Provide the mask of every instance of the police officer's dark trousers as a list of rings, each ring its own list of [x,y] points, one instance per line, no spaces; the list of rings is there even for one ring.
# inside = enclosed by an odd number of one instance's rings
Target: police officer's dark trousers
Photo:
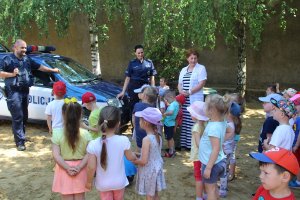
[[[5,87],[5,89],[7,96],[7,105],[12,117],[12,130],[14,135],[14,139],[16,144],[16,146],[23,145],[24,145],[25,141],[25,128],[28,118],[28,102],[29,88],[27,87],[20,87],[16,88],[10,87]]]

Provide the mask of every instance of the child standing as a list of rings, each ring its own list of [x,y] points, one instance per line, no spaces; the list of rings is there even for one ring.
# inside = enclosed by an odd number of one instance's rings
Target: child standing
[[[163,114],[164,118],[164,131],[165,135],[168,145],[169,151],[167,152],[165,152],[165,157],[166,157],[170,158],[175,156],[175,148],[173,136],[174,136],[175,127],[176,121],[176,117],[178,113],[179,109],[179,103],[175,100],[176,94],[175,96],[175,91],[167,90],[165,93],[164,97],[167,108],[166,112]]]
[[[64,124],[64,128],[58,129],[53,129],[52,142],[52,152],[54,159],[56,162],[52,191],[60,193],[62,199],[76,199],[81,200],[85,199],[85,191],[86,193],[85,185],[87,178],[86,166],[88,157],[86,153],[86,148],[88,143],[91,139],[90,134],[86,131],[80,128],[80,123],[82,111],[82,108],[80,104],[78,104],[76,98],[72,97],[74,98],[64,100],[64,104],[62,108],[62,112]]]
[[[259,161],[260,170],[261,172],[259,177],[261,180],[262,184],[257,190],[253,200],[259,200],[263,199],[268,200],[270,199],[275,200],[296,200],[296,199],[292,191],[289,189],[288,184],[291,179],[295,175],[299,172],[299,166],[297,160],[293,154],[289,151],[285,149],[276,147],[276,148],[270,150],[263,153],[250,153],[251,157]]]
[[[283,96],[282,96],[278,94],[270,94],[265,97],[261,97],[257,98],[262,102],[263,102],[263,106],[264,112],[265,112],[267,117],[264,122],[261,130],[258,147],[258,152],[263,152],[263,144],[266,139],[269,142],[272,135],[274,131],[279,124],[273,117],[273,113],[271,112],[274,108],[273,104],[271,102],[271,98],[273,98],[279,101],[284,99]]]
[[[192,119],[195,123],[193,126],[192,131],[192,143],[191,147],[190,160],[193,161],[194,169],[194,173],[196,193],[196,200],[203,200],[203,185],[201,173],[201,163],[199,160],[198,151],[199,153],[199,145],[200,139],[204,131],[205,126],[205,122],[209,120],[205,115],[204,108],[205,103],[200,101],[196,101],[190,106],[186,109],[190,112]]]
[[[233,114],[231,115],[233,123],[234,123],[234,138],[233,151],[229,160],[230,160],[229,172],[228,177],[228,181],[232,181],[235,177],[236,159],[236,152],[238,143],[240,140],[240,135],[242,127],[242,125],[241,114],[244,112],[245,100],[240,94],[236,93],[231,93],[231,94],[224,95],[230,99],[230,101],[235,103],[239,106],[233,106],[231,111]]]
[[[267,84],[266,95],[277,93],[277,91],[276,84],[269,84],[268,86]]]
[[[97,104],[96,103],[96,98],[94,94],[90,92],[87,92],[83,94],[82,99],[82,103],[87,109],[91,111],[91,112],[88,119],[89,123],[88,127],[86,124],[82,123],[82,127],[88,130],[89,130],[90,133],[93,139],[95,139],[99,137],[101,137],[101,133],[98,128],[98,126],[99,116],[102,108],[98,108]]]
[[[295,137],[295,134],[292,128],[289,123],[289,119],[290,119],[295,115],[296,111],[294,105],[291,101],[287,100],[282,100],[278,101],[272,98],[271,102],[275,107],[272,112],[273,114],[274,119],[278,121],[279,122],[279,126],[277,127],[272,135],[271,139],[269,143],[266,139],[264,142],[264,147],[266,150],[270,150],[272,148],[277,147],[284,148],[291,151],[292,149],[293,142]]]
[[[204,185],[205,190],[208,196],[207,200],[215,200],[219,198],[217,183],[219,179],[224,173],[226,169],[226,157],[222,149],[222,146],[224,139],[227,125],[224,119],[224,115],[228,108],[227,107],[228,102],[225,102],[224,98],[217,94],[207,96],[205,102],[205,106],[206,116],[210,119],[205,129],[200,141],[199,148],[199,159],[202,164],[202,174]]]
[[[167,84],[167,80],[163,77],[161,77],[160,80],[160,86],[158,87],[159,95],[162,96],[164,95],[165,91],[170,89],[168,85]]]
[[[182,106],[185,102],[186,99],[184,95],[181,94],[176,96],[176,100],[179,104],[179,109],[176,119],[175,131],[174,140],[175,146],[175,150],[179,150],[179,151],[181,150],[180,141],[181,128],[183,115],[183,111]]]
[[[136,143],[138,148],[141,148],[142,146],[142,141],[145,136],[146,136],[146,132],[141,127],[140,129],[140,124],[139,122],[140,118],[136,116],[135,117],[135,112],[141,111],[148,107],[155,107],[155,105],[157,98],[157,93],[156,88],[150,86],[146,86],[148,87],[143,88],[142,93],[138,95],[141,100],[141,102],[136,103],[134,107],[132,115],[132,119],[134,126],[134,130],[136,137]]]
[[[121,116],[120,112],[118,108],[113,106],[107,106],[102,109],[100,114],[100,118],[98,123],[102,132],[102,137],[95,140],[91,141],[87,148],[88,156],[88,176],[86,186],[87,189],[90,190],[92,186],[92,182],[96,170],[95,187],[99,191],[99,195],[102,200],[123,200],[124,196],[125,186],[129,184],[125,174],[125,168],[123,159],[124,154],[128,160],[135,160],[136,156],[132,152],[130,149],[130,141],[126,136],[114,135],[118,129],[120,124]]]
[[[141,111],[134,114],[140,118],[140,126],[147,132],[147,136],[143,138],[143,142],[140,159],[133,162],[138,165],[139,165],[137,178],[136,183],[136,190],[138,194],[142,195],[146,195],[146,200],[159,200],[158,192],[166,188],[166,186],[163,169],[163,161],[161,156],[161,152],[162,140],[157,131],[157,125],[161,125],[162,115],[160,111],[156,108],[149,107]]]
[[[234,140],[236,130],[236,126],[240,121],[239,116],[240,118],[241,111],[240,107],[237,103],[233,102],[232,102],[230,106],[226,115],[227,126],[225,136],[225,140],[223,144],[223,150],[226,156],[226,170],[223,177],[221,177],[220,182],[221,183],[220,187],[220,191],[219,193],[221,197],[226,197],[227,195],[228,187],[228,181],[229,174],[230,174],[233,174],[232,166],[235,162],[235,158],[233,158],[233,156],[235,145],[235,138]],[[231,170],[228,175],[228,173],[227,173],[230,169]]]
[[[300,94],[297,94],[290,99],[291,100],[292,100],[295,105],[297,111],[297,115],[295,117],[295,121],[293,127],[293,129],[295,133],[295,138],[293,143],[293,147],[292,149],[294,154],[297,159],[299,166],[300,164],[300,133],[299,135],[300,127]],[[293,188],[300,188],[300,173],[299,171],[295,180],[290,181],[289,186]]]
[[[49,132],[52,136],[52,132],[54,128],[63,128],[63,124],[62,109],[64,102],[64,100],[63,99],[66,93],[66,87],[65,83],[61,81],[58,81],[53,84],[53,90],[54,100],[49,103],[46,107],[45,113],[47,116],[47,123],[49,131]]]

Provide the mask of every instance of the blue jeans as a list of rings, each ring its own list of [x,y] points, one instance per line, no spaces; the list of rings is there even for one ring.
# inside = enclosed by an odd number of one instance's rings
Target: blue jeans
[[[28,118],[28,100],[29,88],[20,88],[14,89],[6,87],[5,90],[6,90],[7,98],[7,105],[12,117],[12,130],[14,135],[14,139],[16,144],[17,145],[15,146],[24,145],[25,141],[25,128]]]

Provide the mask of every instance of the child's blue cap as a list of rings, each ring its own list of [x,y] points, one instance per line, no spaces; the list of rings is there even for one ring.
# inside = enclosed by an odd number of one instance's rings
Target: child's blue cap
[[[275,99],[276,101],[280,101],[284,99],[285,98],[281,95],[276,93],[271,93],[273,94],[270,94],[265,97],[261,97],[257,98],[262,102],[269,103],[271,103],[271,98]]]
[[[241,115],[241,109],[240,105],[235,102],[232,102],[230,108],[230,112],[233,116],[238,117]]]

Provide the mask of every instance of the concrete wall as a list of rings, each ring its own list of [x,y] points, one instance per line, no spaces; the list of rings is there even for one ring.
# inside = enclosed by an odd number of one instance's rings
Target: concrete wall
[[[300,43],[300,39],[299,35],[300,29],[299,17],[289,19],[286,32],[281,31],[277,17],[273,19],[268,23],[262,37],[262,42],[258,50],[247,49],[247,87],[251,89],[264,89],[267,83],[277,82],[281,83],[282,88],[293,87],[300,90],[299,74],[300,70],[300,53],[299,49]],[[130,59],[134,58],[133,49],[135,44],[142,43],[143,37],[143,28],[141,22],[139,4],[135,4],[131,10],[134,15],[133,30],[129,33],[122,22],[117,20],[112,21],[109,25],[110,30],[109,35],[110,39],[103,44],[99,44],[100,48],[101,66],[102,74],[105,79],[120,80],[124,80],[124,72]],[[89,45],[90,47],[87,21],[84,16],[77,16],[71,24],[68,35],[63,38],[58,38],[55,32],[51,28],[49,38],[38,38],[36,34],[32,35],[32,31],[28,31],[24,39],[30,44],[34,43],[39,44],[54,44],[57,48],[57,53],[71,57],[84,64],[91,69],[91,63]],[[224,43],[220,36],[217,40],[216,48],[213,51],[209,50],[203,50],[200,54],[199,62],[206,66],[208,73],[208,80],[207,85],[217,87],[236,87],[237,49],[233,47],[227,47]],[[300,11],[300,0],[293,3]]]
[[[52,45],[56,47],[56,51],[52,53],[63,55],[71,58],[83,64],[88,68],[92,68],[91,64],[90,49],[90,42],[88,28],[88,23],[87,19],[83,16],[78,15],[70,25],[68,32],[65,36],[59,37],[55,31],[53,23],[50,23],[49,37],[40,37],[38,34],[38,30],[35,26],[32,30],[27,30],[23,38],[27,43],[29,45]]]

